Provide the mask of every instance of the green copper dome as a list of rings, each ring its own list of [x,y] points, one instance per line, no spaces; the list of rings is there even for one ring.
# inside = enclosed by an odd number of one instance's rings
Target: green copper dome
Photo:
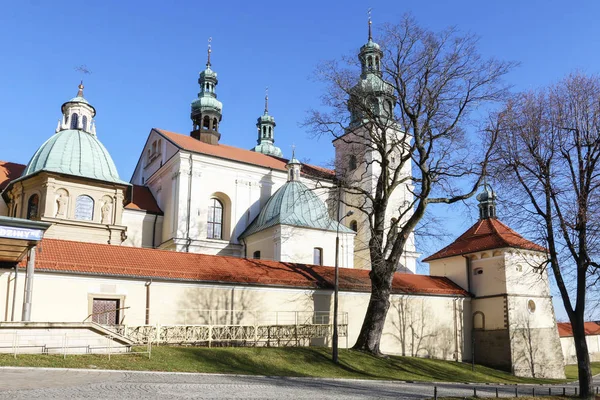
[[[204,96],[198,98],[193,101],[191,105],[192,111],[197,110],[208,110],[206,109],[215,110],[221,113],[222,109],[222,103],[214,97],[208,96]]]
[[[300,227],[336,231],[338,223],[330,218],[325,204],[319,199],[315,193],[304,184],[298,181],[289,181],[276,192],[272,196],[256,218],[240,236],[242,238],[279,224]],[[340,224],[339,231],[345,233],[353,233],[355,232]]]
[[[96,136],[81,130],[66,129],[58,132],[45,142],[36,152],[23,172],[22,177],[34,174],[41,171],[47,171],[117,183],[128,184],[120,179],[115,165],[109,153]]]

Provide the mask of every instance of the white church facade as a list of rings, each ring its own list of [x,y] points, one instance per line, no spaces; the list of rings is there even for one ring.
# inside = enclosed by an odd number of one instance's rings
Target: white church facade
[[[130,182],[122,181],[108,150],[101,144],[102,132],[95,127],[96,110],[85,98],[81,84],[77,96],[63,104],[56,132],[40,147],[27,165],[0,161],[0,218],[40,221],[50,225],[36,251],[31,321],[59,322],[82,321],[99,307],[119,308],[106,323],[139,325],[201,323],[185,310],[237,310],[269,312],[331,312],[336,243],[339,237],[340,311],[348,314],[348,345],[356,340],[369,299],[368,226],[348,195],[339,208],[336,185],[339,173],[346,168],[364,179],[365,188],[370,191],[379,171],[360,162],[375,157],[367,144],[362,148],[334,140],[336,171],[299,162],[293,153],[287,160],[275,143],[275,119],[269,114],[267,97],[264,114],[257,119],[257,144],[250,150],[227,146],[219,130],[223,106],[217,98],[217,74],[212,69],[209,49],[207,66],[198,79],[201,91],[191,105],[192,131],[187,135],[154,128],[148,133]],[[523,376],[564,377],[562,353],[546,275],[532,267],[545,252],[497,220],[495,213],[495,194],[487,188],[480,196],[480,220],[455,242],[425,260],[431,264],[431,276],[415,274],[418,255],[413,238],[409,240],[393,284],[392,304],[384,330],[382,350],[388,353],[468,361],[474,353],[476,362],[509,370]],[[0,321],[19,321],[14,305],[23,302],[24,270],[2,258],[0,250]],[[382,53],[370,37],[359,56],[364,68],[358,86],[376,91],[381,112],[389,111],[387,90],[378,70]],[[409,187],[397,187],[387,219],[392,220],[412,201]],[[359,123],[346,133],[353,136],[360,128]],[[245,322],[243,312],[236,323]]]

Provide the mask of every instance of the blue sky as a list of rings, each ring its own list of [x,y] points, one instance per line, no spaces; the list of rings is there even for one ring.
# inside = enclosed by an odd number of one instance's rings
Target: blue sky
[[[324,87],[312,79],[313,72],[320,62],[356,52],[365,41],[367,8],[372,7],[375,37],[379,23],[398,21],[404,13],[411,12],[422,25],[434,29],[455,25],[462,30],[479,34],[482,54],[522,63],[507,79],[518,91],[551,83],[576,69],[595,74],[600,67],[600,2],[590,1],[573,4],[556,0],[454,1],[404,2],[396,1],[307,1],[299,2],[271,1],[111,1],[91,2],[23,0],[0,3],[0,114],[2,142],[0,159],[26,163],[38,147],[54,132],[62,103],[75,95],[81,75],[74,68],[84,63],[93,73],[84,77],[86,98],[97,108],[97,135],[111,153],[122,178],[129,179],[150,128],[157,127],[181,133],[190,132],[189,108],[198,91],[197,76],[205,66],[207,38],[213,37],[213,68],[219,75],[218,95],[224,106],[221,142],[244,148],[255,146],[255,123],[263,108],[264,88],[269,85],[270,113],[276,117],[276,143],[288,157],[294,143],[299,157],[326,166],[334,155],[329,139],[313,140],[300,125],[308,109],[319,106]],[[465,230],[477,217],[460,205],[443,211],[447,220],[446,229],[453,237]],[[425,247],[421,251],[436,250]]]

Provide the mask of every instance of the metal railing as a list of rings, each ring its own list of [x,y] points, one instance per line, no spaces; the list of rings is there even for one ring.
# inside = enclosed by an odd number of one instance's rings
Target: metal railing
[[[104,327],[136,343],[175,344],[212,345],[216,343],[222,344],[249,346],[309,346],[313,340],[322,339],[324,344],[328,343],[332,336],[333,330],[332,323],[333,319],[329,312],[275,311],[271,312],[240,310],[195,310],[189,309],[183,314],[189,317],[184,319],[184,323],[170,324],[142,324],[110,325]],[[338,319],[339,337],[346,337],[346,347],[348,347],[348,313],[340,313]]]

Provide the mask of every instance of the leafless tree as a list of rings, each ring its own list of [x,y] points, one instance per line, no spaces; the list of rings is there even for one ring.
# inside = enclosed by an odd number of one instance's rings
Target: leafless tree
[[[370,260],[371,296],[363,325],[354,349],[379,355],[381,335],[390,303],[390,293],[393,277],[406,245],[430,204],[450,204],[466,199],[476,192],[495,140],[494,136],[478,136],[474,141],[465,131],[475,123],[475,110],[505,97],[507,89],[502,80],[514,64],[481,57],[477,49],[477,37],[463,34],[453,28],[435,32],[419,27],[411,16],[405,16],[398,24],[384,26],[380,48],[371,41],[361,51],[361,78],[357,84],[356,63],[331,61],[318,68],[319,77],[330,86],[323,97],[327,111],[310,111],[307,123],[317,135],[326,135],[348,147],[349,160],[338,159],[335,165],[338,181],[344,190],[344,202],[360,211],[370,234],[368,245]],[[391,201],[402,189],[409,190],[406,206],[399,208]],[[352,163],[357,158],[361,166],[355,169]],[[375,57],[369,61],[367,51]]]
[[[583,398],[593,397],[589,354],[585,338],[584,321],[586,314],[586,292],[591,285],[596,285],[600,279],[598,257],[599,246],[600,130],[600,77],[580,74],[573,74],[556,84],[539,90],[519,94],[509,101],[503,109],[491,119],[490,129],[499,135],[498,144],[497,175],[504,187],[506,196],[521,204],[516,209],[523,220],[546,243],[548,258],[540,267],[549,267],[555,279],[573,331],[578,363],[580,394]]]

